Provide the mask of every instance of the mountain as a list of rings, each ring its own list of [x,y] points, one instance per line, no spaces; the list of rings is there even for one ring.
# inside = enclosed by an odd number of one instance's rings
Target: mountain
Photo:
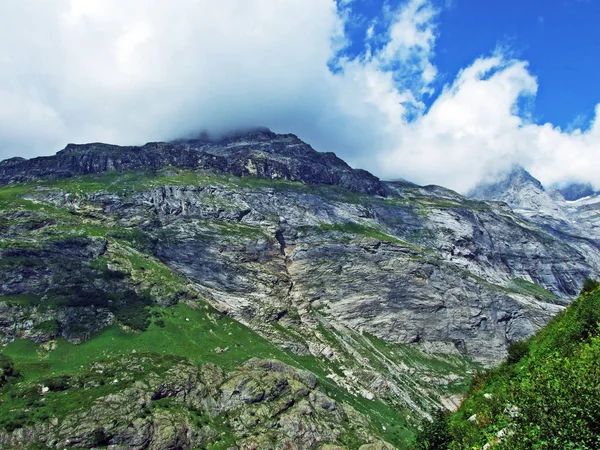
[[[513,344],[509,351],[509,358],[496,368],[478,375],[459,411],[455,415],[438,414],[433,424],[426,422],[420,434],[418,448],[502,448],[519,449],[542,448],[568,448],[597,449],[600,443],[600,395],[597,388],[600,374],[600,339],[598,325],[600,321],[600,293],[597,282],[591,282],[578,299],[529,340]]]
[[[405,447],[412,440],[416,424],[439,406],[455,407],[477,367],[494,365],[505,356],[508,344],[534,334],[577,295],[584,280],[600,271],[600,255],[594,242],[584,235],[561,233],[511,210],[505,203],[472,200],[442,187],[382,181],[367,172],[351,168],[332,153],[319,153],[293,135],[279,135],[266,130],[255,130],[214,140],[202,138],[128,148],[102,144],[71,145],[51,157],[7,160],[0,164],[0,336],[6,371],[22,376],[3,376],[0,406],[0,442],[5,447],[41,444],[54,448],[116,445],[125,448],[325,448],[324,444],[367,449]]]
[[[558,220],[567,220],[563,210],[552,195],[546,191],[542,184],[528,172],[523,168],[519,166],[514,166],[511,171],[495,182],[487,184],[480,185],[471,191],[468,196],[476,199],[502,201],[506,203],[515,211],[529,218],[546,218],[553,221]]]
[[[594,194],[574,200],[567,201],[566,197],[573,198],[588,192],[586,185],[571,185],[562,190],[557,188],[546,190],[538,180],[521,167],[515,166],[512,170],[495,182],[482,184],[471,191],[467,196],[477,199],[491,201],[499,201],[507,204],[511,209],[522,217],[542,227],[552,234],[568,239],[568,236],[577,236],[587,239],[595,248],[599,247],[600,243],[600,196]],[[595,258],[596,249],[590,253],[584,248],[579,249],[586,253],[588,258]]]
[[[0,184],[44,178],[66,177],[115,171],[122,172],[141,169],[154,170],[171,167],[182,169],[204,169],[240,176],[252,175],[262,177],[317,184],[338,185],[351,191],[386,196],[387,189],[377,178],[365,171],[352,169],[332,153],[318,153],[294,135],[277,135],[266,129],[257,129],[241,135],[236,134],[215,140],[200,137],[196,139],[182,140],[170,143],[149,143],[141,147],[126,147],[97,143],[81,145],[70,144],[54,156],[30,159],[14,158],[3,161],[0,165]]]
[[[569,201],[573,201],[578,200],[582,198],[591,196],[595,194],[593,187],[590,183],[571,183],[556,189],[563,196],[565,200]]]

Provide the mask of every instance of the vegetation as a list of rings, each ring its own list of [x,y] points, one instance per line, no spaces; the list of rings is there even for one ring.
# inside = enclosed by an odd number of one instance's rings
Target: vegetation
[[[432,414],[431,420],[425,420],[417,431],[415,439],[416,441],[415,450],[432,450],[448,448],[452,440],[450,432],[450,428],[448,423],[449,413],[448,411],[439,409]]]
[[[109,173],[46,180],[0,187],[0,229],[9,230],[0,241],[2,269],[16,273],[46,273],[53,287],[43,291],[0,297],[8,305],[45,314],[42,320],[34,325],[33,331],[55,340],[39,345],[29,340],[18,339],[2,348],[0,359],[0,428],[10,430],[66,416],[76,409],[112,392],[115,374],[97,374],[90,369],[98,362],[114,362],[134,353],[146,355],[158,368],[182,357],[199,365],[212,361],[228,372],[237,368],[253,357],[278,359],[295,367],[307,369],[318,375],[320,388],[335,400],[350,405],[368,418],[371,432],[403,449],[413,438],[414,414],[399,397],[373,399],[343,385],[345,364],[367,382],[372,374],[362,370],[361,361],[365,361],[382,373],[392,374],[391,368],[398,367],[395,382],[413,396],[425,411],[437,403],[434,392],[454,393],[466,390],[473,365],[460,358],[425,354],[413,348],[386,343],[372,336],[320,328],[324,341],[343,357],[343,363],[324,357],[298,356],[269,342],[248,328],[211,308],[186,280],[153,256],[157,237],[168,242],[168,229],[156,230],[134,220],[125,225],[115,215],[103,214],[102,207],[90,199],[97,192],[118,194],[125,202],[142,190],[168,185],[196,187],[217,186],[235,189],[274,189],[319,196],[332,200],[361,204],[365,197],[334,186],[320,186],[250,177],[227,177],[204,172],[169,168],[161,172]],[[193,219],[198,240],[216,240],[234,243],[274,239],[259,228],[240,223]],[[393,243],[422,253],[426,250],[403,241],[365,219],[365,223],[325,224],[300,231],[370,238]],[[96,320],[95,311],[108,310],[116,317],[116,323],[97,332],[89,332],[81,323],[69,324],[50,318],[49,308],[91,309],[90,321]],[[274,329],[294,341],[303,341],[296,329],[278,324]],[[83,343],[74,345],[61,338],[81,325]],[[339,440],[349,448],[357,448],[356,434],[350,429]],[[100,256],[94,257],[80,250],[99,242],[105,247]],[[232,207],[223,199],[207,195],[202,200],[224,209]],[[414,373],[445,380],[438,386],[423,381],[415,382]],[[100,430],[92,436],[99,447],[105,445],[107,436]],[[167,399],[162,399],[152,407],[175,408]],[[72,257],[64,249],[70,249],[80,256]],[[341,378],[343,383],[331,379],[332,373]],[[50,390],[42,396],[40,392],[42,385]],[[457,207],[450,203],[430,207]],[[389,200],[373,200],[387,205]],[[74,202],[62,203],[67,197]]]
[[[595,280],[590,279],[586,279],[583,284],[583,287],[581,291],[581,294],[587,294],[592,292],[598,288],[599,286],[600,288],[600,282]]]
[[[596,282],[586,281],[581,296],[530,340],[514,343],[509,347],[507,360],[496,368],[480,373],[475,377],[469,393],[458,412],[448,417],[437,415],[433,422],[424,422],[418,435],[417,449],[481,449],[487,444],[499,449],[600,449],[600,285]]]
[[[11,378],[18,378],[20,375],[19,371],[15,369],[14,363],[10,357],[0,354],[0,388]]]
[[[533,296],[541,300],[551,302],[558,300],[558,297],[537,284],[528,281],[521,278],[517,278],[512,281],[510,289],[511,290],[524,294]]]

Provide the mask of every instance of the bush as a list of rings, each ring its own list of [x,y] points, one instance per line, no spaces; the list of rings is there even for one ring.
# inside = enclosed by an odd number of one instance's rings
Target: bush
[[[0,388],[7,382],[9,378],[13,377],[15,378],[20,376],[19,371],[15,369],[13,361],[8,357],[0,354]]]
[[[6,431],[10,433],[18,429],[23,428],[28,422],[29,416],[28,418],[27,414],[21,411],[18,411],[13,414],[8,416],[9,417],[0,418],[0,427],[5,429]]]
[[[106,446],[110,444],[110,440],[103,428],[96,428],[92,434],[91,439],[94,446]]]
[[[146,329],[150,323],[149,313],[146,307],[152,304],[151,298],[144,295],[139,295],[134,291],[130,289],[124,290],[116,293],[112,292],[108,292],[98,289],[91,289],[76,285],[71,287],[63,287],[54,291],[54,295],[61,296],[67,299],[66,305],[70,307],[80,307],[93,306],[109,309],[122,324],[128,326],[133,329],[142,331]]]
[[[60,332],[60,324],[56,319],[52,320],[45,321],[40,323],[34,327],[35,330],[49,335],[55,338]]]
[[[528,353],[529,349],[529,343],[526,341],[515,341],[511,343],[507,349],[508,354],[507,358],[507,362],[511,364],[516,364]]]
[[[527,376],[515,382],[513,394],[519,408],[519,414],[516,418],[515,434],[505,444],[511,448],[527,448],[527,442],[553,442],[552,448],[576,448],[585,449],[600,448],[600,395],[597,388],[600,371],[600,339],[594,338],[591,343],[583,344],[568,358],[552,355],[530,366]]]
[[[119,322],[136,330],[143,331],[147,329],[150,323],[150,314],[147,308],[153,302],[148,296],[141,296],[132,290],[128,290],[121,293],[117,294],[111,296],[111,302],[109,308],[115,315]]]
[[[452,436],[450,432],[450,428],[448,422],[449,412],[444,410],[439,409],[432,414],[432,420],[430,421],[425,419],[417,431],[416,436],[416,444],[414,447],[415,450],[446,450],[452,441]]]
[[[590,279],[586,279],[583,284],[583,287],[580,293],[580,295],[590,293],[597,289],[600,285],[600,282]]]
[[[596,282],[587,282],[585,288],[589,293],[581,296],[530,340],[513,342],[509,347],[507,361],[483,374],[476,374],[471,390],[458,412],[447,421],[453,439],[449,446],[453,449],[464,448],[480,448],[487,443],[493,442],[499,430],[509,430],[501,440],[500,449],[523,450],[534,448],[559,449],[600,449],[600,391],[597,384],[600,379],[600,290]],[[434,423],[418,433],[422,442],[418,449],[446,448],[444,422]],[[467,419],[474,413],[478,419],[474,422]],[[481,388],[489,395],[476,394]]]
[[[46,381],[47,386],[51,392],[57,392],[64,391],[69,389],[69,377],[65,376],[59,376]]]
[[[67,297],[67,306],[74,307],[96,306],[97,307],[108,307],[109,303],[109,299],[107,294],[101,290],[97,289],[91,290],[81,286],[75,286],[73,287],[65,287],[55,290],[55,295]]]

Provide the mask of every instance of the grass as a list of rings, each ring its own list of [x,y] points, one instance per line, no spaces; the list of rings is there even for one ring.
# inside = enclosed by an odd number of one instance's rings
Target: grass
[[[27,194],[32,195],[39,191],[56,189],[79,196],[84,196],[99,192],[112,193],[126,196],[133,193],[161,186],[184,186],[188,187],[219,186],[226,188],[245,189],[272,189],[278,191],[291,191],[304,194],[317,195],[333,200],[356,204],[364,203],[365,199],[373,197],[362,194],[351,192],[339,186],[331,185],[316,185],[280,179],[274,179],[252,176],[237,177],[232,175],[223,175],[200,169],[196,170],[167,167],[155,172],[151,171],[107,172],[97,174],[81,175],[68,178],[44,179],[29,183],[0,187],[0,210],[3,200],[14,203],[14,197]]]
[[[436,396],[440,394],[453,394],[466,392],[470,386],[472,374],[481,366],[458,356],[436,355],[425,354],[416,348],[406,345],[388,343],[368,334],[360,334],[351,330],[342,331],[319,325],[317,330],[337,355],[335,361],[328,358],[294,357],[296,363],[316,373],[320,378],[320,383],[334,399],[343,400],[370,417],[374,433],[380,433],[385,428],[385,437],[400,448],[405,448],[408,442],[412,442],[415,423],[418,419],[405,403],[391,398],[369,400],[361,395],[351,394],[326,376],[333,373],[344,379],[345,375],[341,368],[352,370],[356,376],[360,377],[365,368],[361,359],[357,359],[357,354],[379,373],[386,374],[407,392],[414,401],[426,410],[437,404]],[[446,385],[434,386],[428,381],[420,380],[425,377],[438,378],[449,377],[452,381]],[[396,371],[392,370],[396,365],[405,367]],[[352,352],[347,349],[347,345],[351,346]]]
[[[599,425],[600,397],[598,389],[598,378],[600,374],[600,291],[596,289],[581,295],[534,336],[528,340],[511,344],[508,350],[509,358],[497,367],[480,373],[476,376],[468,394],[457,413],[447,419],[447,437],[451,442],[448,449],[480,448],[487,443],[495,441],[497,432],[504,429],[510,430],[502,439],[498,448],[523,449],[573,448],[584,449],[600,448]],[[477,420],[469,420],[474,414]]]
[[[392,235],[386,233],[381,228],[352,222],[348,222],[341,224],[321,224],[315,227],[307,226],[302,226],[297,229],[302,232],[307,232],[314,230],[324,233],[342,233],[350,235],[362,236],[383,242],[387,242],[410,248],[411,249],[420,253],[426,252],[427,253],[432,252],[429,250],[400,239]]]
[[[337,232],[360,235],[381,241],[395,243],[404,245],[408,245],[407,243],[393,236],[387,234],[377,228],[360,224],[348,222],[343,224],[323,224],[318,227],[319,230],[323,232]]]
[[[390,405],[379,399],[370,400],[360,395],[351,394],[326,376],[335,371],[336,362],[323,358],[316,358],[308,356],[294,356],[295,365],[302,367],[316,374],[319,378],[319,383],[328,395],[337,401],[342,401],[348,404],[369,418],[371,431],[375,434],[384,437],[387,441],[400,448],[405,448],[407,444],[415,438],[409,412],[404,408],[398,408]]]
[[[96,360],[137,352],[154,352],[160,354],[186,357],[198,364],[212,362],[230,371],[251,357],[284,359],[289,360],[284,352],[260,337],[243,325],[225,316],[221,315],[207,306],[195,310],[181,303],[167,309],[154,308],[153,310],[164,323],[164,328],[153,323],[146,331],[140,333],[128,332],[117,326],[108,327],[97,334],[91,339],[79,345],[74,345],[62,340],[58,340],[56,349],[46,353],[41,350],[39,346],[28,340],[18,340],[6,346],[3,353],[12,358],[27,382],[51,376],[65,375],[74,372]],[[230,349],[222,353],[214,352],[217,347]]]
[[[559,299],[557,296],[538,285],[534,283],[528,281],[521,278],[513,279],[509,288],[518,292],[521,293],[533,296],[539,299],[551,302],[555,301]]]
[[[33,294],[22,294],[20,295],[0,296],[0,302],[3,302],[10,306],[27,306],[36,305],[40,304],[41,300],[41,296]]]
[[[102,370],[92,367],[79,368],[65,375],[51,376],[39,378],[34,382],[10,380],[2,391],[0,398],[0,427],[9,431],[49,420],[52,416],[60,420],[71,415],[75,411],[92,404],[97,399],[132,385],[135,381],[143,378],[148,371],[160,375],[170,369],[175,364],[182,362],[181,358],[151,354],[140,354],[135,357],[135,367],[129,368],[127,359],[104,360],[99,363]],[[49,389],[42,398],[41,385]],[[145,414],[142,409],[139,414]]]
[[[386,204],[403,207],[410,206],[414,206],[426,209],[463,209],[475,211],[490,211],[490,206],[482,202],[464,198],[461,202],[432,197],[428,197],[411,193],[410,195],[404,198],[389,197],[384,200]],[[411,188],[407,191],[410,192]]]

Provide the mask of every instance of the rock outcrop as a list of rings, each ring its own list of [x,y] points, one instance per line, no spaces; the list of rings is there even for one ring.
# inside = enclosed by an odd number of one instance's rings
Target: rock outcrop
[[[63,377],[60,389],[56,381],[49,380],[50,387],[41,384],[26,392],[30,403],[45,411],[45,403],[57,395],[88,398],[89,404],[80,405],[66,415],[60,410],[54,411],[55,415],[33,426],[20,427],[13,431],[0,431],[0,446],[6,449],[42,445],[52,448],[94,448],[108,446],[113,449],[150,450],[203,448],[209,445],[232,443],[238,438],[238,449],[308,449],[335,442],[344,434],[364,444],[379,442],[369,430],[367,420],[359,413],[327,396],[319,387],[314,374],[293,368],[274,360],[251,360],[237,371],[226,373],[215,364],[206,364],[199,367],[184,359],[149,354],[125,356],[109,362],[96,362],[77,376]]]
[[[52,179],[22,197],[80,214],[86,219],[144,233],[151,253],[192,282],[222,310],[251,326],[297,316],[296,324],[314,325],[314,311],[353,330],[369,333],[391,343],[419,343],[427,348],[456,351],[464,356],[490,363],[501,357],[508,342],[530,335],[560,309],[580,288],[582,281],[600,269],[600,253],[587,239],[559,233],[523,220],[504,206],[469,200],[441,187],[420,187],[404,183],[383,183],[366,173],[354,171],[334,156],[315,152],[295,137],[262,131],[217,141],[198,140],[125,148],[96,144],[69,146],[55,157],[4,163],[4,179],[14,181],[24,176],[55,178],[80,173],[96,173],[108,170],[153,169],[151,174],[142,171],[121,190],[108,188],[85,193],[70,191],[68,179],[57,187]],[[556,205],[538,182],[523,170],[515,170],[507,181],[483,191],[486,196],[510,197],[517,211],[545,211],[555,222],[564,220],[554,212]],[[27,276],[8,267],[2,274],[4,295],[43,294],[68,264],[29,266]],[[27,228],[53,229],[52,218],[37,214],[20,220],[10,211],[5,237],[27,235]],[[283,179],[273,187],[259,181],[264,177]],[[254,176],[238,178],[218,177],[219,172]],[[193,172],[177,172],[176,167],[195,168]],[[4,256],[25,251],[7,248]],[[111,171],[111,187],[120,182]],[[162,182],[151,188],[155,178]],[[36,261],[50,260],[38,255]]]
[[[496,182],[482,185],[476,188],[470,193],[470,197],[484,200],[504,202],[519,215],[568,241],[570,236],[576,236],[587,239],[596,248],[600,248],[600,223],[597,212],[600,207],[600,198],[592,189],[590,185],[582,184],[576,184],[568,185],[562,188],[551,188],[546,190],[541,183],[521,167],[515,167],[512,171]],[[582,249],[591,258],[595,258],[596,251],[589,253]]]

